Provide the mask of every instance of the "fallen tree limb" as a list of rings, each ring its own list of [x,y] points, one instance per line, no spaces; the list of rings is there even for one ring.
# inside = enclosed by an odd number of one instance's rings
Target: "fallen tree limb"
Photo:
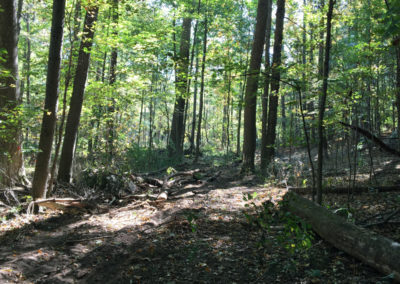
[[[365,187],[360,186],[352,188],[344,187],[332,187],[324,188],[324,193],[347,194],[349,191],[353,193],[379,192],[383,192],[400,191],[400,186],[387,186],[369,187]],[[312,192],[312,188],[310,187],[305,188],[299,187],[289,187],[288,190],[299,194],[311,194]]]
[[[342,125],[352,129],[363,135],[365,137],[370,140],[375,144],[381,148],[383,150],[398,157],[400,157],[400,152],[392,148],[386,144],[380,139],[376,136],[369,132],[369,131],[358,126],[352,125],[342,122],[339,123],[342,124]]]
[[[158,187],[162,187],[163,186],[163,182],[160,180],[155,178],[145,177],[144,178],[133,174],[132,173],[129,177],[133,182],[141,184],[145,183],[153,185]]]
[[[388,215],[382,221],[374,223],[371,223],[363,225],[362,226],[366,228],[376,226],[385,224],[389,223],[390,220],[394,217],[400,213],[400,209],[398,209],[394,211],[386,215]]]
[[[288,192],[284,198],[287,210],[303,219],[312,226],[313,230],[325,240],[335,247],[347,253],[378,270],[385,274],[391,274],[398,281],[400,281],[400,263],[399,259],[400,251],[400,244],[387,238],[347,222],[342,218],[332,213],[325,208],[318,205],[311,201],[300,196],[293,192]]]
[[[194,170],[187,171],[181,172],[177,172],[170,175],[164,177],[162,188],[162,190],[166,190],[173,186],[173,185],[181,180],[182,179],[178,179],[178,177],[194,177],[194,174],[200,172],[200,169],[196,169]],[[173,180],[169,180],[172,179],[175,178],[177,178]]]
[[[35,205],[55,210],[61,210],[65,211],[71,209],[93,209],[93,204],[91,204],[84,200],[79,199],[67,198],[51,198],[47,199],[41,199],[34,201],[30,202],[27,209],[28,214],[31,213]]]

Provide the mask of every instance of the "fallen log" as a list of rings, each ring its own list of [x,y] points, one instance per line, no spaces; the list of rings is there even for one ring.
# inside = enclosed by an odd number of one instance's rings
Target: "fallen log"
[[[373,187],[361,186],[357,186],[353,188],[343,187],[332,187],[324,188],[324,193],[345,194],[349,192],[355,194],[359,193],[376,192],[385,192],[400,191],[400,186],[398,185],[394,185],[396,186],[381,186]],[[310,187],[305,188],[301,187],[288,187],[288,190],[294,192],[298,194],[311,194],[312,192],[312,188]]]
[[[400,244],[394,241],[370,231],[347,222],[339,216],[332,213],[325,208],[311,201],[300,196],[293,192],[288,192],[284,197],[286,209],[292,213],[303,219],[312,226],[313,230],[325,240],[335,247],[343,251],[367,264],[385,274],[390,274],[398,281],[400,281],[400,263],[399,259],[400,253]]]
[[[350,125],[346,123],[342,122],[338,122],[344,126],[349,128],[359,133],[371,141],[383,150],[389,153],[398,157],[400,157],[400,152],[395,149],[391,148],[390,146],[386,144],[380,139],[376,136],[371,133],[367,130],[355,125]]]
[[[50,198],[48,199],[41,199],[34,201],[30,202],[28,206],[27,211],[29,213],[33,212],[33,209],[35,205],[48,208],[54,210],[60,210],[64,211],[72,209],[92,209],[96,206],[84,200],[79,199],[67,198]]]
[[[163,181],[160,180],[155,178],[145,177],[144,178],[133,174],[132,174],[128,177],[135,183],[141,184],[145,183],[159,187],[162,187],[163,185]]]
[[[177,172],[170,175],[164,177],[162,188],[162,190],[167,190],[173,186],[176,184],[174,183],[178,183],[183,179],[184,179],[188,177],[191,178],[195,176],[193,175],[201,171],[199,170],[201,169],[197,169],[188,171],[181,172]]]

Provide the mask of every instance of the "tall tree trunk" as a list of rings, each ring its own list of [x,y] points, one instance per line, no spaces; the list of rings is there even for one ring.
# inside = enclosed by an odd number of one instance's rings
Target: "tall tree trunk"
[[[143,115],[144,99],[144,93],[142,93],[141,100],[141,104],[139,118],[138,135],[138,140],[137,142],[139,148],[140,146],[141,135]]]
[[[192,124],[190,140],[190,144],[191,152],[194,152],[195,148],[195,137],[196,119],[197,101],[198,81],[198,72],[199,64],[198,51],[196,51],[196,56],[195,71],[194,86],[193,105]]]
[[[278,0],[277,3],[276,20],[276,24],[274,42],[273,58],[271,76],[271,91],[269,99],[268,124],[267,132],[266,155],[266,160],[268,164],[273,158],[275,153],[276,130],[277,118],[277,113],[279,93],[280,83],[280,74],[281,56],[282,50],[283,30],[284,26],[285,4],[285,0]]]
[[[231,115],[230,117],[231,101],[231,82],[232,80],[231,71],[229,68],[228,75],[228,88],[227,93],[228,91],[227,100],[227,116],[226,135],[227,141],[226,146],[226,153],[228,154],[230,146],[230,121]]]
[[[30,105],[30,101],[31,81],[31,57],[32,53],[31,46],[30,32],[31,34],[30,21],[30,16],[29,12],[26,16],[26,22],[27,36],[26,41],[27,45],[26,62],[26,102],[29,106]],[[29,126],[27,126],[25,136],[27,141],[29,138]]]
[[[69,57],[67,74],[66,75],[64,88],[62,113],[58,130],[58,136],[55,147],[55,152],[53,161],[50,172],[50,177],[48,185],[48,189],[46,195],[48,197],[51,195],[55,178],[55,173],[62,141],[62,135],[64,128],[66,113],[67,95],[70,82],[72,75],[72,65],[75,43],[78,38],[80,15],[81,6],[80,5],[80,0],[76,0],[75,6],[74,21],[73,30],[70,29],[69,37],[70,43]]]
[[[190,35],[192,19],[187,17],[183,19],[181,38],[180,43],[180,47],[179,58],[177,63],[176,86],[176,98],[173,115],[172,122],[169,148],[169,152],[170,156],[174,156],[180,158],[183,154],[183,147],[182,142],[184,134],[184,112],[186,97],[189,60],[190,44]]]
[[[265,40],[267,17],[267,13],[265,13],[269,6],[269,0],[259,0],[258,5],[256,23],[250,61],[250,66],[248,71],[248,75],[245,96],[244,125],[243,159],[242,170],[243,172],[254,171],[254,162],[256,146],[256,114],[257,94],[259,75],[264,44]]]
[[[7,185],[11,185],[20,175],[23,168],[23,163],[21,147],[21,124],[16,109],[20,104],[21,100],[18,72],[18,35],[17,4],[15,0],[3,1],[0,5],[0,50],[7,53],[1,55],[0,67],[1,71],[9,71],[9,75],[0,74],[0,168],[0,184]]]
[[[327,15],[327,22],[325,50],[325,54],[323,74],[323,83],[322,90],[320,98],[319,106],[318,127],[318,139],[319,137],[318,146],[318,156],[317,187],[317,201],[320,205],[322,202],[322,190],[323,168],[323,146],[324,142],[323,133],[323,122],[325,110],[326,101],[328,85],[330,53],[331,43],[331,25],[333,10],[334,0],[329,0],[329,7]]]
[[[54,0],[53,4],[52,23],[48,65],[46,87],[46,93],[42,124],[39,145],[39,150],[36,161],[35,169],[32,186],[32,195],[34,200],[44,197],[49,170],[50,159],[56,125],[59,89],[61,58],[63,35],[63,31],[65,12],[65,0]]]
[[[267,130],[268,108],[269,91],[270,81],[270,44],[271,34],[272,12],[272,0],[269,0],[267,14],[266,32],[265,47],[265,71],[264,90],[262,98],[262,130],[261,153],[261,162],[260,167],[262,172],[265,172],[267,165],[266,155],[267,151]]]
[[[204,99],[204,84],[205,68],[207,49],[208,24],[208,18],[207,11],[205,12],[204,29],[203,50],[202,58],[201,73],[200,91],[199,110],[199,115],[197,132],[196,143],[196,147],[195,160],[197,161],[200,155],[201,132],[201,126],[203,117]]]
[[[113,94],[111,100],[111,104],[107,110],[109,116],[107,126],[108,124],[108,132],[106,142],[107,140],[107,153],[110,160],[112,160],[114,152],[114,134],[115,105],[114,92],[113,86],[116,80],[116,76],[117,58],[118,54],[117,52],[117,48],[114,46],[111,53],[110,69],[110,73],[109,84],[111,87],[111,91]],[[118,33],[118,20],[119,16],[118,7],[118,0],[113,0],[112,5],[112,18],[114,25],[114,29],[112,33],[116,40]]]
[[[396,77],[396,94],[397,112],[397,126],[398,144],[398,148],[400,151],[400,42],[398,39],[396,49],[396,60],[397,64]]]
[[[240,84],[240,97],[239,102],[238,117],[237,138],[237,146],[236,155],[238,156],[240,155],[241,147],[241,128],[242,116],[242,112],[244,101],[244,96],[246,88],[247,82],[247,71],[249,59],[251,41],[249,38],[247,45],[245,68],[244,67],[245,72],[244,76],[243,83]]]
[[[18,0],[17,15],[17,36],[18,38],[20,33],[21,27],[21,20],[23,7],[24,1],[22,0]],[[22,92],[21,93],[22,95]]]
[[[193,153],[194,147],[194,131],[195,125],[196,113],[197,101],[196,103],[197,95],[197,85],[196,87],[197,81],[198,62],[197,51],[197,37],[198,25],[199,21],[197,20],[196,20],[193,37],[193,42],[190,59],[190,65],[188,73],[190,74],[188,81],[187,90],[187,94],[190,94],[190,89],[192,80],[192,76],[193,64],[195,56],[196,55],[195,78],[194,96],[193,101],[193,116],[191,128],[191,134],[189,138],[190,146],[189,151]],[[187,102],[186,104],[185,115],[185,126],[188,112],[188,105],[189,107],[188,99],[190,98],[186,98]],[[201,5],[201,0],[198,1],[198,6],[197,11],[199,14]]]
[[[98,13],[98,6],[88,6],[83,29],[83,35],[80,46],[78,58],[78,62],[75,74],[73,90],[70,103],[70,109],[68,115],[61,156],[60,161],[60,165],[58,173],[58,181],[69,183],[72,175],[72,165],[75,149],[80,118],[83,103],[83,99],[89,66],[90,55],[94,34],[94,28]]]

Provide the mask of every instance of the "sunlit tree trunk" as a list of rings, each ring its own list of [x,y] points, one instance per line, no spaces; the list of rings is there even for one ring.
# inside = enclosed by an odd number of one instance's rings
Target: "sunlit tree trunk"
[[[260,166],[262,171],[264,172],[266,168],[267,164],[266,155],[267,151],[267,130],[268,108],[269,91],[270,83],[270,44],[271,34],[272,12],[272,0],[269,0],[267,14],[267,23],[265,45],[265,72],[264,89],[262,97],[262,130],[261,153],[261,162]]]
[[[56,125],[59,89],[61,58],[63,35],[63,31],[65,12],[65,0],[53,0],[53,8],[51,34],[46,86],[46,93],[42,124],[39,145],[39,151],[37,156],[33,181],[32,186],[32,195],[34,200],[45,196],[46,185],[48,177],[50,159]]]
[[[50,172],[50,176],[47,193],[46,194],[47,196],[51,195],[55,178],[55,173],[58,161],[59,154],[62,142],[62,135],[64,128],[65,120],[66,116],[67,100],[67,95],[69,86],[72,76],[72,70],[73,56],[75,47],[75,43],[78,39],[79,26],[80,20],[80,12],[81,8],[80,4],[80,0],[76,0],[75,6],[74,21],[73,28],[69,34],[70,46],[68,63],[68,67],[64,85],[63,102],[62,114],[60,120],[58,131],[58,135],[55,147],[55,152],[53,161]]]
[[[195,160],[199,159],[200,154],[201,134],[201,126],[203,117],[204,101],[204,86],[205,68],[207,49],[208,24],[208,16],[206,11],[205,15],[204,26],[203,52],[202,56],[201,75],[200,89],[199,110],[199,116],[197,128],[196,145]]]
[[[277,3],[276,20],[276,24],[274,42],[273,56],[271,76],[271,90],[269,99],[268,122],[267,130],[266,155],[266,160],[268,164],[273,158],[275,153],[276,130],[277,120],[277,114],[279,94],[280,82],[280,74],[281,58],[282,50],[283,30],[284,26],[285,4],[285,0],[278,0]]]
[[[258,5],[256,23],[250,60],[250,66],[248,71],[248,75],[245,95],[244,126],[243,158],[242,172],[254,171],[254,162],[256,146],[256,114],[257,94],[259,75],[265,39],[267,16],[266,10],[267,12],[269,0],[259,0]]]
[[[196,50],[196,57],[195,70],[194,85],[193,104],[192,124],[190,140],[190,144],[191,152],[194,152],[195,148],[195,136],[196,120],[197,102],[198,82],[198,76],[199,62],[198,53]]]
[[[109,84],[111,87],[111,91],[113,95],[111,99],[111,105],[107,108],[108,114],[108,119],[107,124],[108,128],[107,139],[106,138],[107,144],[107,151],[108,157],[112,160],[114,153],[114,140],[115,132],[114,128],[115,110],[115,100],[114,98],[115,90],[112,88],[116,81],[116,76],[117,60],[118,54],[117,47],[113,46],[111,54],[110,69],[110,73]],[[112,19],[115,26],[112,33],[116,40],[118,33],[118,21],[119,17],[118,6],[118,0],[112,0]]]
[[[90,55],[94,34],[94,28],[98,13],[98,6],[88,6],[83,29],[83,34],[80,46],[78,58],[78,62],[75,74],[73,90],[70,103],[70,108],[67,119],[65,132],[58,174],[58,181],[69,183],[72,175],[72,166],[75,150],[78,130],[83,102],[86,81],[88,74]]]
[[[169,149],[169,154],[176,157],[180,158],[183,154],[183,147],[182,142],[184,134],[184,114],[185,104],[187,92],[187,83],[189,62],[190,42],[190,35],[192,19],[190,18],[184,18],[183,20],[181,38],[180,43],[180,47],[179,58],[177,64],[176,73],[176,97],[172,121],[170,138]]]

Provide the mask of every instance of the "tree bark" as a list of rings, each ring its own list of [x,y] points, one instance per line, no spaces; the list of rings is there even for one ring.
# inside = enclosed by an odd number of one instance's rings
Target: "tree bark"
[[[81,111],[83,103],[83,99],[88,72],[91,48],[92,46],[94,34],[94,26],[97,18],[98,10],[98,6],[88,6],[83,29],[83,35],[80,46],[78,58],[78,62],[75,74],[73,90],[70,103],[70,109],[68,115],[61,156],[60,161],[60,165],[58,173],[58,181],[69,183],[72,175],[72,164],[74,156],[78,130],[80,119]]]
[[[392,274],[397,281],[400,281],[400,263],[398,260],[400,253],[400,244],[387,238],[347,222],[341,217],[332,213],[326,209],[290,191],[284,198],[289,211],[303,219],[312,226],[313,230],[325,240],[337,248],[349,254],[385,274]]]
[[[317,179],[317,201],[320,205],[322,202],[322,190],[323,168],[323,158],[324,136],[324,127],[323,122],[325,110],[326,101],[328,85],[329,67],[330,60],[331,38],[331,26],[333,10],[334,0],[329,0],[329,7],[327,15],[327,22],[325,52],[324,66],[323,73],[323,84],[319,104],[318,129],[318,157],[317,164],[318,162]]]
[[[180,46],[179,59],[177,63],[176,76],[176,98],[173,115],[171,129],[169,148],[169,152],[170,156],[174,156],[178,158],[181,158],[183,154],[183,145],[182,143],[185,129],[184,128],[184,114],[185,104],[187,92],[189,59],[190,47],[190,35],[192,19],[187,17],[183,19],[181,38],[180,42]]]
[[[80,12],[81,8],[80,4],[80,0],[77,0],[75,4],[74,21],[73,30],[70,29],[69,35],[70,45],[67,73],[65,79],[64,91],[63,96],[63,105],[61,117],[58,130],[58,137],[56,142],[55,149],[54,157],[50,172],[50,177],[49,181],[48,188],[46,195],[48,198],[51,194],[53,189],[53,185],[55,178],[55,173],[58,161],[62,140],[62,134],[64,130],[64,127],[66,115],[67,94],[72,75],[72,69],[73,57],[75,46],[75,42],[77,41],[78,37],[80,17]]]
[[[193,104],[192,124],[190,140],[190,144],[191,152],[193,153],[195,150],[195,138],[196,118],[197,102],[198,82],[198,76],[199,62],[198,51],[196,51],[196,57],[195,70],[194,85]]]
[[[32,195],[34,200],[45,197],[45,193],[49,170],[50,159],[56,125],[60,76],[61,58],[63,35],[63,30],[65,14],[65,0],[54,0],[53,3],[52,22],[47,75],[46,88],[46,93],[42,124],[39,145],[39,150],[36,161],[35,170],[32,186]]]
[[[396,95],[397,113],[397,125],[398,145],[398,149],[400,149],[400,43],[398,40],[397,42],[397,46],[395,47],[396,53],[396,61],[397,65],[396,72]]]
[[[202,58],[201,73],[200,91],[199,108],[199,115],[197,132],[196,141],[196,146],[195,159],[197,162],[197,160],[200,155],[201,132],[201,126],[203,117],[204,99],[204,86],[205,68],[207,49],[208,24],[208,18],[207,11],[205,15],[204,25],[204,29],[203,50]]]
[[[265,45],[265,73],[264,88],[264,92],[262,98],[262,130],[261,153],[261,171],[264,172],[267,166],[266,154],[267,152],[267,131],[268,109],[269,88],[270,84],[270,45],[271,33],[272,11],[272,0],[269,0],[267,14],[267,21]]]
[[[18,115],[17,109],[21,102],[21,98],[18,73],[18,39],[19,27],[17,17],[17,4],[15,0],[10,1],[2,1],[0,7],[3,11],[0,14],[0,58],[5,60],[0,60],[0,68],[1,72],[0,77],[0,144],[0,184],[11,186],[13,181],[17,180],[23,168],[23,163],[21,147],[21,124]]]
[[[267,164],[273,159],[275,152],[276,129],[277,119],[277,114],[279,94],[280,82],[280,76],[281,56],[282,50],[283,30],[284,26],[285,4],[285,0],[278,0],[277,4],[276,19],[276,23],[274,43],[273,58],[271,76],[271,90],[269,100],[268,124],[267,128],[266,151],[265,157]]]
[[[256,146],[256,117],[257,95],[258,83],[262,56],[265,39],[267,18],[267,14],[266,12],[268,8],[269,0],[259,0],[257,10],[257,15],[252,48],[250,59],[250,66],[248,71],[248,75],[245,95],[244,124],[243,160],[242,168],[242,172],[254,171],[254,162]]]
[[[114,132],[115,106],[114,91],[113,86],[116,80],[116,72],[118,52],[116,47],[114,46],[111,51],[110,68],[110,73],[109,84],[111,87],[111,91],[113,94],[111,99],[111,103],[107,110],[109,117],[107,123],[108,127],[107,140],[106,138],[107,144],[107,153],[110,160],[112,160],[114,152]],[[117,29],[119,16],[118,7],[118,0],[113,0],[112,5],[112,18],[114,25],[114,29],[112,33],[116,40],[118,33],[118,27]]]

